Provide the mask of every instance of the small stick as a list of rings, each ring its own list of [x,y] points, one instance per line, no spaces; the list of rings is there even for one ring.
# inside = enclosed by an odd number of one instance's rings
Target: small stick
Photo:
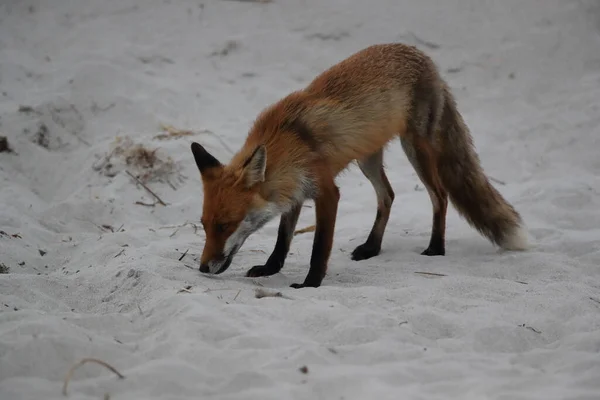
[[[439,273],[425,272],[416,271],[413,273],[417,274],[428,275],[435,276],[439,276],[444,277],[442,276],[447,276],[447,275]]]
[[[67,387],[73,373],[74,373],[75,369],[87,362],[93,362],[101,365],[105,367],[117,375],[120,379],[124,379],[126,377],[123,375],[113,367],[107,363],[98,359],[92,358],[85,358],[80,361],[71,367],[65,377],[64,382],[62,394],[67,397]]]
[[[120,232],[121,230],[124,226],[124,224],[122,224],[116,231],[116,232]]]
[[[130,176],[155,198],[161,205],[166,206],[167,204],[147,186],[136,177],[127,170],[125,172]]]
[[[198,227],[196,224],[188,221],[184,223],[179,225],[175,225],[165,226],[159,227],[159,229],[169,229],[185,227],[187,225],[192,225],[194,229],[194,234],[196,234],[199,228]]]
[[[189,250],[188,248],[181,256],[179,259],[179,261],[183,261],[182,260],[187,254]]]
[[[121,249],[121,251],[117,254],[113,257],[116,258],[123,254],[125,251],[125,249]]]
[[[528,283],[523,281],[519,281],[518,280],[514,281],[514,282],[525,285],[528,285]]]
[[[528,326],[526,326],[526,328],[538,334],[541,334],[542,332],[532,327]]]
[[[167,184],[175,191],[177,191],[177,189],[167,178],[166,180]]]
[[[316,227],[317,226],[313,225],[307,227],[294,231],[294,236],[298,234],[301,234],[315,231]]]
[[[137,205],[149,207],[156,207],[154,206],[158,203],[157,202],[153,203],[145,203],[141,201],[136,201],[135,204]]]
[[[233,300],[234,301],[235,301],[241,292],[241,288],[240,291],[239,289],[236,295]]]
[[[501,185],[506,185],[506,183],[505,182],[490,176],[489,175],[489,179],[492,181],[497,183]]]

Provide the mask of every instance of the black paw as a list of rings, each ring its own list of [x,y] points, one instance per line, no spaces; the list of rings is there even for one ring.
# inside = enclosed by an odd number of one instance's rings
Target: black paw
[[[320,283],[314,283],[306,282],[301,284],[297,284],[295,283],[290,285],[291,288],[298,289],[307,287],[311,287],[316,288],[320,286]]]
[[[443,248],[438,248],[432,247],[430,246],[421,253],[421,255],[432,256],[444,256],[445,254],[445,249]]]
[[[267,265],[257,265],[248,270],[246,274],[246,277],[257,277],[270,276],[275,274],[280,271],[279,270],[274,268]]]
[[[351,259],[357,261],[368,259],[374,257],[380,253],[380,247],[376,246],[366,243],[364,243],[356,248],[352,253]]]

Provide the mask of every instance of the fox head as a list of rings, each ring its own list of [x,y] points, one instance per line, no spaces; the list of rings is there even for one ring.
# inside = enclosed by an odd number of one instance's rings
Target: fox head
[[[262,197],[259,189],[265,178],[267,156],[266,149],[263,145],[258,145],[242,166],[224,165],[204,149],[199,143],[193,142],[191,148],[196,164],[200,172],[203,184],[204,197],[201,221],[206,237],[205,244],[201,258],[200,271],[205,273],[220,274],[228,268],[234,256],[243,244],[247,237],[262,227],[278,213],[276,205]]]

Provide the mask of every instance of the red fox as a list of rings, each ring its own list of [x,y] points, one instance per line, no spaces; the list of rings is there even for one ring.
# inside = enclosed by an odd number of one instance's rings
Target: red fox
[[[459,112],[453,95],[430,58],[415,47],[397,43],[373,45],[354,54],[317,76],[306,88],[293,92],[267,108],[257,117],[241,149],[224,165],[198,143],[191,143],[191,149],[202,179],[204,196],[201,222],[206,234],[206,241],[201,258],[200,272],[218,274],[226,270],[247,237],[276,216],[281,215],[276,244],[265,264],[252,267],[245,275],[251,277],[268,276],[279,272],[284,265],[303,202],[309,198],[315,201],[316,225],[309,271],[303,283],[291,284],[292,288],[319,287],[325,277],[332,246],[340,193],[334,178],[354,160],[373,187],[377,197],[377,215],[366,241],[354,250],[351,258],[358,261],[378,256],[395,194],[384,171],[383,156],[385,145],[397,136],[408,158],[428,192],[433,208],[433,221],[429,245],[421,254],[429,256],[445,255],[445,230],[448,197],[467,222],[496,245],[508,250],[525,250],[528,246],[526,232],[520,215],[491,184],[483,172],[468,129]]]

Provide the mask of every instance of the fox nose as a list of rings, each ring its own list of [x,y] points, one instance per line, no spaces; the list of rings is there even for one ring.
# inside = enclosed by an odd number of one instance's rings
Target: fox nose
[[[200,272],[205,273],[209,273],[209,268],[208,264],[201,264],[199,268]]]

